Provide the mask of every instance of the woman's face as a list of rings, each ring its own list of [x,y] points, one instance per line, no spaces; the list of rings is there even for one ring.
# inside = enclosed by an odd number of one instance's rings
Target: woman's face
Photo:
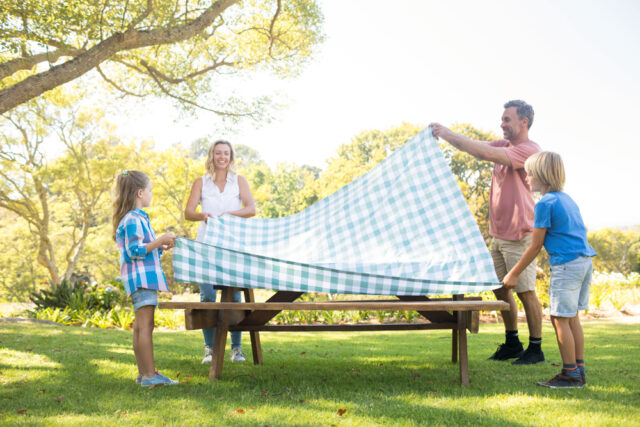
[[[213,160],[214,168],[221,170],[227,169],[230,163],[231,159],[231,151],[230,147],[226,144],[219,144],[214,147]]]

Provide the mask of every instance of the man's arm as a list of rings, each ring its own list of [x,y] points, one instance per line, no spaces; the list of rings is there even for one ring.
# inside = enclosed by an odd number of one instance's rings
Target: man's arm
[[[504,147],[493,147],[486,143],[480,141],[476,141],[454,132],[447,128],[437,123],[433,123],[429,125],[432,129],[434,137],[443,139],[458,149],[462,151],[466,152],[479,159],[501,164],[511,167],[513,167]]]

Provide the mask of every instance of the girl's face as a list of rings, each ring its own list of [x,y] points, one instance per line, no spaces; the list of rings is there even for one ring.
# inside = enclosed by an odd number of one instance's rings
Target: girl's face
[[[538,193],[545,194],[547,191],[547,186],[544,185],[531,174],[527,174],[527,181],[530,187],[532,192],[536,192]]]
[[[137,197],[137,201],[138,207],[143,208],[151,206],[152,196],[152,185],[150,181],[145,188],[138,190]]]
[[[231,159],[231,150],[229,146],[225,144],[217,144],[214,149],[213,158],[214,168],[220,170],[227,169],[230,163]]]

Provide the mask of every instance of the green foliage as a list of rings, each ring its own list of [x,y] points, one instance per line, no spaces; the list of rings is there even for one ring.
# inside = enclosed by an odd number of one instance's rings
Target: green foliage
[[[318,198],[324,198],[361,176],[374,167],[421,130],[419,126],[404,123],[401,125],[384,131],[376,130],[364,131],[357,135],[348,143],[341,145],[336,156],[329,159],[327,167],[318,180]]]
[[[30,295],[30,301],[35,305],[36,309],[57,308],[63,309],[68,307],[73,301],[75,305],[76,298],[74,296],[75,293],[83,293],[83,284],[79,282],[73,282],[65,280],[56,286],[52,285],[50,289],[42,289],[31,294]]]
[[[127,301],[124,291],[115,284],[115,282],[90,285],[85,282],[79,281],[69,281],[65,280],[57,286],[51,286],[50,289],[42,289],[30,295],[30,300],[34,303],[36,310],[51,308],[68,308],[74,311],[81,312],[87,310],[92,311],[102,311],[109,310],[120,304],[125,304]]]
[[[260,71],[283,77],[296,76],[311,58],[315,48],[323,39],[322,29],[323,15],[314,0],[279,1],[235,0],[220,1],[196,0],[175,1],[115,0],[107,4],[86,0],[67,1],[55,0],[0,0],[0,46],[4,63],[20,58],[21,66],[0,70],[0,89],[18,85],[29,75],[49,71],[49,81],[55,86],[79,77],[89,70],[91,79],[101,80],[120,95],[168,97],[189,112],[197,105],[231,120],[247,117],[262,119],[270,100],[266,95],[240,94],[233,89],[245,82],[248,75]],[[40,79],[24,82],[40,94],[54,88]],[[52,67],[73,59],[76,67]]]
[[[626,275],[632,272],[636,272],[640,273],[640,231],[634,230],[625,230],[607,228],[597,231],[588,233],[588,241],[598,254],[594,259],[594,268],[599,271],[608,272],[618,272]]]

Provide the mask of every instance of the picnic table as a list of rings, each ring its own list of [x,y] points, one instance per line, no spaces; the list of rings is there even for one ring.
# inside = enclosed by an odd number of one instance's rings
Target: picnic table
[[[450,298],[431,298],[424,296],[398,296],[393,300],[296,301],[304,292],[278,291],[265,302],[255,302],[253,289],[243,289],[245,302],[232,302],[232,292],[241,288],[221,287],[221,302],[159,302],[159,308],[185,310],[185,328],[189,330],[216,327],[212,360],[208,378],[213,382],[221,377],[224,360],[227,336],[227,331],[246,331],[250,333],[253,362],[257,365],[263,364],[263,359],[259,331],[280,332],[309,331],[379,331],[448,329],[452,330],[452,362],[459,364],[461,386],[469,386],[467,339],[467,330],[472,333],[477,333],[479,328],[479,311],[502,311],[509,310],[508,304],[501,301],[484,301],[479,297],[467,297],[458,294]],[[428,323],[343,324],[321,325],[268,325],[267,323],[283,310],[415,310],[426,319]]]

